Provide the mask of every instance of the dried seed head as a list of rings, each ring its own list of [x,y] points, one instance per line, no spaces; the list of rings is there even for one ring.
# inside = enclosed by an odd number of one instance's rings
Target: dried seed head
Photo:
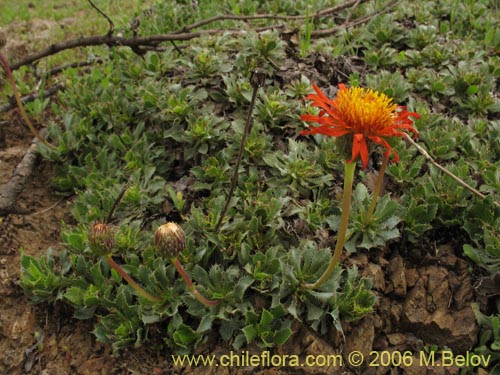
[[[266,77],[266,72],[261,69],[257,68],[252,71],[250,79],[250,82],[253,88],[257,88],[263,86],[264,86]]]
[[[184,250],[186,242],[185,238],[185,234],[182,228],[178,224],[170,222],[160,226],[157,230],[155,236],[155,246],[159,254],[162,258],[169,259],[176,257],[178,254]]]
[[[111,254],[114,246],[114,232],[111,226],[107,225],[109,224],[95,222],[89,232],[88,239],[90,247],[94,254],[99,256]]]
[[[1,29],[0,30],[0,49],[2,49],[6,44],[7,40],[5,32]]]

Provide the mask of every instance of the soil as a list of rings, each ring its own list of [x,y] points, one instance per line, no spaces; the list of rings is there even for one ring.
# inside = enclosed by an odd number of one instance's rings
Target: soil
[[[333,330],[328,336],[319,338],[296,323],[294,336],[282,347],[271,349],[271,354],[293,354],[305,358],[308,354],[324,355],[341,353],[344,359],[353,351],[360,351],[367,360],[362,367],[349,367],[345,361],[343,366],[282,368],[269,366],[251,367],[174,368],[169,351],[156,348],[133,348],[114,356],[109,346],[96,341],[92,333],[93,322],[73,320],[71,310],[63,304],[32,306],[19,286],[21,252],[31,255],[43,255],[49,246],[56,250],[60,249],[60,223],[73,223],[69,208],[72,198],[58,196],[50,184],[52,173],[51,164],[41,160],[17,202],[18,214],[10,214],[2,218],[0,226],[0,351],[0,374],[10,375],[33,374],[53,375],[156,374],[251,374],[268,375],[291,374],[450,374],[459,371],[451,367],[419,367],[417,357],[432,345],[438,345],[440,349],[449,348],[457,354],[471,350],[477,342],[478,328],[470,304],[477,299],[473,286],[474,282],[469,270],[474,266],[462,257],[459,245],[449,241],[430,249],[423,247],[421,253],[410,253],[401,248],[357,253],[345,258],[344,265],[357,265],[363,274],[371,278],[378,300],[374,313],[356,322],[344,323],[345,338]],[[20,122],[16,110],[3,115],[6,138],[0,147],[0,187],[8,181],[12,172],[30,145],[32,138]],[[384,366],[368,367],[368,359],[375,360],[373,352],[411,351],[415,357],[413,366],[394,369]],[[204,348],[203,353],[226,354],[233,349],[221,343],[213,343]],[[315,62],[323,64],[335,75],[339,67],[322,60]],[[262,349],[252,347],[244,349],[260,354]]]

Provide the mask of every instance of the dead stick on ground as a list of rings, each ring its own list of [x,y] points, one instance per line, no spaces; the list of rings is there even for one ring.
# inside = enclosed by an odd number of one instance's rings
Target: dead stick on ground
[[[486,199],[488,197],[482,193],[468,184],[457,176],[443,167],[434,160],[428,153],[428,152],[415,142],[410,136],[405,133],[405,137],[407,141],[409,141],[412,145],[416,147],[419,152],[433,165],[441,171],[450,177],[454,180],[459,184],[470,191],[474,194],[482,199]],[[500,207],[500,203],[494,200],[493,199],[494,206]]]
[[[15,212],[15,206],[17,198],[24,188],[35,167],[38,156],[38,149],[37,151],[39,140],[34,138],[31,145],[21,161],[16,167],[9,181],[0,188],[0,215],[4,215]]]

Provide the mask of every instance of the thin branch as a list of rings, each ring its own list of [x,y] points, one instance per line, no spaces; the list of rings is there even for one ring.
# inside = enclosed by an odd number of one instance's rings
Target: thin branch
[[[119,203],[120,202],[129,186],[130,182],[128,182],[124,184],[119,194],[113,203],[113,204],[110,210],[104,223],[110,223],[113,215]]]
[[[6,74],[13,92],[20,114],[23,120],[30,131],[37,139],[45,145],[50,148],[56,148],[54,146],[44,139],[33,125],[26,112],[21,101],[20,93],[15,83],[12,71],[6,59],[2,53],[0,53],[0,62]]]
[[[92,0],[88,0],[88,1],[93,8],[99,13],[108,21],[109,25],[108,35],[112,35],[114,32],[114,26],[115,28],[113,21],[109,18],[111,17],[107,16],[97,5],[96,6]]]
[[[410,142],[425,158],[429,162],[441,171],[450,177],[463,187],[470,191],[474,194],[482,199],[486,199],[488,197],[482,193],[468,184],[457,176],[443,167],[434,160],[428,153],[428,152],[415,142],[408,134],[404,133],[406,140]],[[500,207],[500,202],[493,200],[494,206]]]
[[[24,104],[31,102],[37,99],[42,97],[44,98],[49,97],[64,89],[65,88],[64,84],[57,84],[50,87],[42,92],[34,93],[21,97],[21,102]],[[15,102],[0,106],[0,113],[6,112],[17,107]]]
[[[52,76],[60,73],[65,70],[72,68],[79,68],[94,65],[95,63],[99,64],[103,62],[103,60],[99,58],[96,58],[91,61],[84,61],[76,62],[55,67],[45,72],[40,73],[37,75],[46,77],[48,76]]]
[[[359,5],[361,2],[361,0],[357,0],[356,2],[349,11],[348,16],[347,14],[346,18],[343,23],[342,26],[345,27],[349,24],[351,18],[354,11]]]
[[[57,202],[50,206],[40,211],[34,212],[36,213],[29,214],[29,216],[35,216],[46,213],[47,212],[58,206],[61,203],[67,199],[69,198],[67,197],[61,197]]]
[[[354,27],[360,25],[369,21],[376,16],[381,14],[386,13],[398,4],[399,0],[392,0],[383,10],[373,12],[366,16],[358,18],[352,21],[345,25],[340,26],[336,26],[332,28],[328,29],[316,30],[312,32],[311,37],[314,38],[319,38],[324,37],[331,36],[335,34],[340,30]]]
[[[267,19],[288,21],[293,20],[304,20],[308,17],[304,15],[293,16],[266,14],[261,14],[257,15],[246,16],[228,15],[218,15],[189,25],[180,30],[179,33],[185,33],[205,25],[219,21],[230,20],[243,21]],[[351,1],[319,11],[308,18],[316,19],[339,12],[354,5],[355,6],[361,2],[365,2],[367,0],[349,0]]]

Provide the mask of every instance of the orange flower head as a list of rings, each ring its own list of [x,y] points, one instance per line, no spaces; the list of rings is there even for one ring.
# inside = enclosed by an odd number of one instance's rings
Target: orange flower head
[[[318,115],[305,114],[300,117],[303,121],[316,123],[320,125],[300,132],[301,135],[320,134],[336,137],[350,136],[352,140],[351,163],[360,155],[365,170],[368,166],[369,150],[369,142],[381,145],[385,150],[385,156],[393,152],[395,162],[400,159],[387,141],[389,137],[404,136],[403,130],[411,132],[416,136],[418,133],[412,125],[413,121],[410,116],[417,119],[421,117],[416,113],[407,111],[405,107],[394,104],[391,99],[384,94],[368,89],[357,87],[346,88],[344,84],[339,84],[339,91],[333,100],[328,98],[317,86],[312,84],[316,94],[310,94],[305,98],[312,101],[314,107],[321,108]]]

